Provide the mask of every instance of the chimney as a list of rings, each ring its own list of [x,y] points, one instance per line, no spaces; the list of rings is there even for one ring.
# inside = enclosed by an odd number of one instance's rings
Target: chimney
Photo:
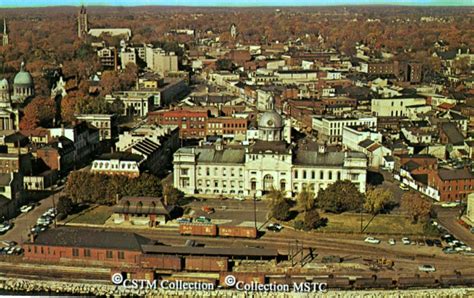
[[[30,233],[29,236],[30,239],[29,239],[31,243],[34,243],[35,239],[35,235],[32,233]]]
[[[120,195],[118,194],[116,194],[116,204],[118,204],[120,199]]]

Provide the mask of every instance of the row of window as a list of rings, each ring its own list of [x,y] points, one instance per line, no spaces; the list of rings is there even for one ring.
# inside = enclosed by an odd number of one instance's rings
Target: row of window
[[[238,188],[243,188],[243,181],[238,181],[238,184],[235,180],[229,181],[223,180],[225,181],[213,180],[203,180],[199,179],[197,182],[198,187],[206,186],[207,187],[212,187],[216,188],[220,187],[225,188],[229,186],[232,188],[234,188],[238,186]]]
[[[121,165],[118,165],[112,164],[109,162],[94,162],[94,167],[96,168],[103,169],[101,168],[108,169],[131,169],[135,169],[137,168],[136,164],[126,163],[121,163]]]
[[[317,175],[317,171],[313,170],[309,171],[305,170],[295,170],[293,175],[294,179],[316,179]],[[329,170],[325,176],[325,171],[320,170],[322,171],[319,171],[319,179],[322,180],[326,179],[327,180],[333,180],[334,177],[337,180],[341,180],[341,172],[337,171],[333,176],[333,171]]]

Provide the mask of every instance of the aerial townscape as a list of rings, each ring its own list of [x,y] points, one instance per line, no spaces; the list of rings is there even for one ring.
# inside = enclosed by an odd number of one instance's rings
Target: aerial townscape
[[[474,297],[474,7],[403,6],[253,7],[92,6],[4,7],[0,4],[0,296],[12,294],[185,297],[320,297]]]

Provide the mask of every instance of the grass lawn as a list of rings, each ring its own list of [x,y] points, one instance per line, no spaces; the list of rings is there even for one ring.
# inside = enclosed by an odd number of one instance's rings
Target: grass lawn
[[[402,215],[393,215],[379,214],[369,223],[372,217],[370,214],[363,214],[363,227],[365,227],[364,233],[385,234],[405,234],[410,235],[419,234],[423,234],[423,223],[412,224],[410,218]],[[320,213],[320,216],[328,218],[327,226],[318,229],[316,231],[325,232],[360,233],[361,227],[361,218],[359,214],[346,213],[340,214]]]
[[[93,224],[100,225],[104,224],[106,221],[113,213],[112,207],[106,206],[99,206],[85,211],[80,215],[75,217],[71,220],[68,222],[72,223]]]

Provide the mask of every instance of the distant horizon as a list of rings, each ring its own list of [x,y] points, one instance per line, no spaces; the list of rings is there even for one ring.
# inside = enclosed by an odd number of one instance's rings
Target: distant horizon
[[[87,1],[67,0],[34,0],[30,1],[6,0],[1,0],[0,8],[27,8],[42,7],[79,6],[83,5],[88,6],[119,6],[135,7],[144,6],[199,7],[234,7],[238,8],[247,7],[321,7],[325,6],[329,7],[334,6],[402,6],[425,7],[441,7],[445,6],[456,7],[474,7],[472,0],[391,0],[316,0],[301,0],[296,3],[289,0],[242,0],[237,3],[229,0],[177,0],[168,2],[149,0],[91,0]]]

